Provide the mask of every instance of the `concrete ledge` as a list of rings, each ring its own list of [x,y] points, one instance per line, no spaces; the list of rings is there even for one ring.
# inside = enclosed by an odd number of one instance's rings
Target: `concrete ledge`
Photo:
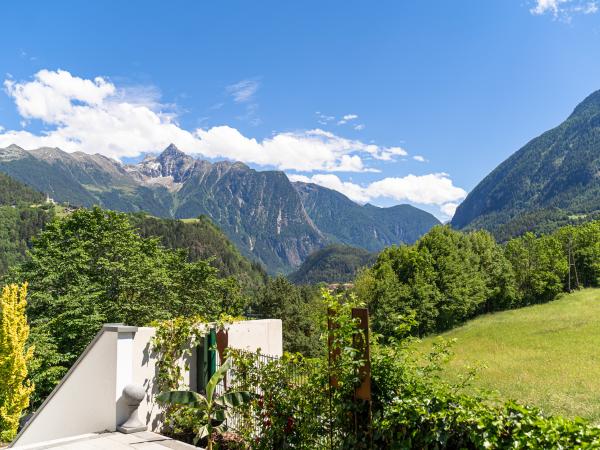
[[[120,323],[118,324],[107,324],[103,325],[102,330],[110,332],[123,332],[134,333],[138,331],[138,327],[134,326],[128,326]]]

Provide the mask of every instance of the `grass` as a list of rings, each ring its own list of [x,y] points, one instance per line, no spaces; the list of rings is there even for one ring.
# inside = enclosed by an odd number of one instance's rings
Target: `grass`
[[[455,355],[445,368],[443,376],[455,381],[466,372],[466,367],[482,363],[485,367],[481,369],[469,390],[473,391],[481,389],[495,391],[501,399],[513,399],[540,407],[544,412],[572,417],[579,416],[600,423],[600,289],[587,289],[564,296],[550,303],[482,316],[442,335],[445,339],[457,339],[453,347]],[[429,349],[436,338],[428,337],[418,344],[421,351]]]

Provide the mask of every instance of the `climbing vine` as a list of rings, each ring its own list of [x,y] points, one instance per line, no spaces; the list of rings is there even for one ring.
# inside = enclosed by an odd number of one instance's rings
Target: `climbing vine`
[[[161,321],[157,321],[150,324],[156,329],[155,334],[151,342],[151,349],[156,359],[156,373],[154,381],[157,392],[163,392],[185,388],[183,384],[184,374],[190,370],[189,362],[193,349],[199,344],[201,339],[213,328],[220,330],[225,329],[231,324],[245,319],[224,314],[215,321],[210,322],[201,316],[182,317]],[[195,416],[189,407],[173,405],[165,403],[160,405],[163,409],[163,432],[173,435],[185,434],[194,429]]]

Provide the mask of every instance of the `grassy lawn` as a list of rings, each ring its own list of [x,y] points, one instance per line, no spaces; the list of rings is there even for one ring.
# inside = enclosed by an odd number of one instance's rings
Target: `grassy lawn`
[[[461,327],[443,334],[444,338],[457,340],[453,348],[455,355],[444,372],[451,381],[467,367],[479,362],[485,365],[474,382],[473,389],[481,388],[496,391],[500,398],[511,398],[538,406],[548,413],[584,417],[600,423],[600,289],[586,289],[560,298],[550,303],[487,315],[473,320]],[[419,344],[419,349],[427,350],[436,337],[428,337]]]

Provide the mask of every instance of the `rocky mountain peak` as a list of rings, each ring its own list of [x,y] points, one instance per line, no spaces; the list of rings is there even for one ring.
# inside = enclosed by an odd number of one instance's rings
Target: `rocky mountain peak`
[[[185,158],[187,155],[182,151],[178,149],[175,145],[171,143],[168,147],[167,146],[163,152],[157,157],[160,159],[173,159],[171,158],[178,159]]]
[[[146,157],[143,161],[136,165],[136,169],[144,176],[152,178],[162,178],[166,177],[171,178],[174,183],[180,183],[187,179],[191,173],[195,163],[193,158],[177,148],[174,144],[170,144],[164,151],[157,156]]]

